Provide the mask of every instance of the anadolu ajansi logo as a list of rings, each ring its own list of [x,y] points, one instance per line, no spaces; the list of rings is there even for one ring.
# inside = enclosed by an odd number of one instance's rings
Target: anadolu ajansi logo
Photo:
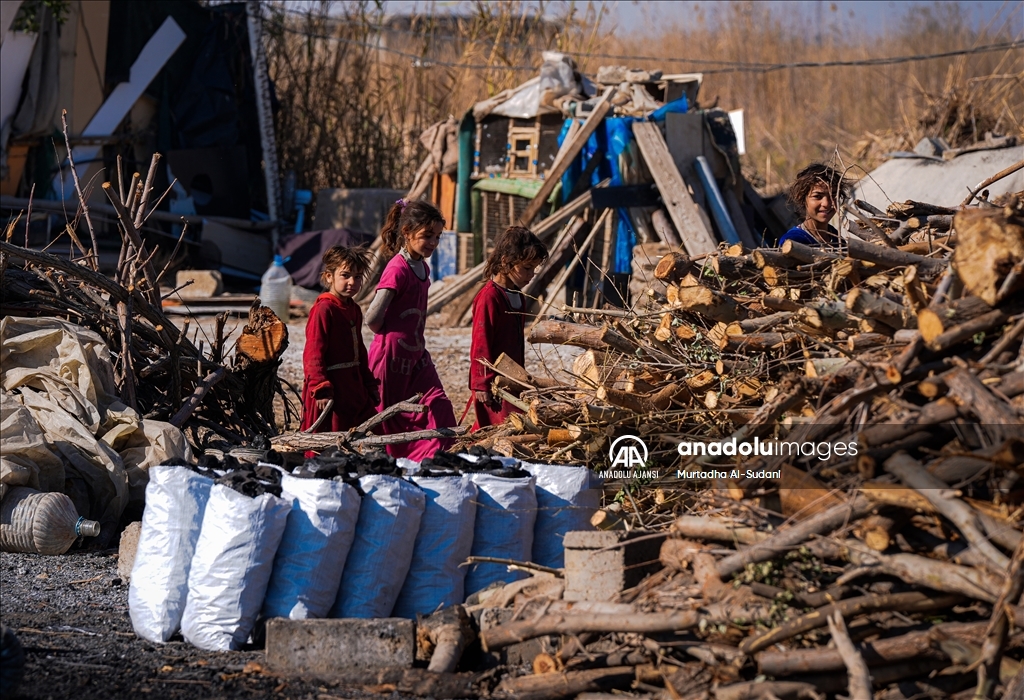
[[[647,446],[639,437],[627,434],[619,437],[612,441],[609,451],[609,457],[612,461],[611,468],[622,467],[629,469],[635,469],[643,467],[646,463],[649,455]]]

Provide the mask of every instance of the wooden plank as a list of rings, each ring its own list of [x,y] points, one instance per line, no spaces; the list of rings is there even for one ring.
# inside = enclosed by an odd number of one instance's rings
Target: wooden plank
[[[485,263],[481,263],[463,273],[459,278],[446,283],[436,294],[429,294],[427,311],[428,315],[435,313],[451,301],[459,297],[483,278]],[[540,223],[533,231],[544,243],[555,232],[560,230],[563,222],[591,206],[591,192],[587,191],[575,200],[570,202]],[[601,187],[607,185],[607,180],[596,186]]]
[[[539,296],[551,283],[569,261],[573,254],[577,251],[587,235],[581,218],[568,223],[551,250],[548,258],[523,290],[524,295],[529,299]]]
[[[594,108],[580,129],[573,138],[571,145],[564,149],[564,154],[560,152],[558,162],[545,176],[544,184],[532,200],[522,216],[521,221],[523,226],[529,227],[547,201],[562,176],[590,137],[601,123],[611,108],[610,99],[615,95],[615,88],[610,88]]]
[[[633,126],[635,138],[646,163],[655,180],[669,214],[687,252],[691,257],[717,251],[717,242],[712,231],[705,225],[676,165],[669,154],[665,141],[657,124],[652,122],[636,122]]]

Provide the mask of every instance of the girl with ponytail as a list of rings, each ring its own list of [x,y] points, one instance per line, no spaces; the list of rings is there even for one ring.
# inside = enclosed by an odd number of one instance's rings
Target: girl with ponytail
[[[378,411],[420,393],[427,411],[420,414],[402,413],[382,424],[384,434],[453,427],[457,425],[452,405],[446,394],[425,344],[424,331],[429,283],[429,268],[426,262],[438,245],[445,221],[439,211],[427,202],[398,200],[388,213],[381,234],[383,254],[391,258],[381,275],[376,292],[366,315],[367,326],[376,334],[369,350],[370,369],[379,382],[381,400]],[[455,443],[452,439],[437,438],[387,446],[388,454],[420,461]]]

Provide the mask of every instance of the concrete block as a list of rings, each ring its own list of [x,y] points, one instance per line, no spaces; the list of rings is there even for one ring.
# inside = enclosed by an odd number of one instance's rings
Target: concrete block
[[[185,298],[193,297],[204,298],[220,295],[223,291],[222,273],[218,270],[180,270],[176,272],[175,288],[179,288],[192,279],[192,284],[180,290],[179,294]]]
[[[396,618],[360,619],[329,619],[295,620],[275,618],[268,621],[266,628],[266,662],[274,672],[286,675],[328,678],[341,672],[362,669],[393,667],[412,668],[416,651],[415,624],[412,620]]]
[[[608,601],[616,599],[619,593],[638,584],[646,576],[660,569],[659,552],[665,536],[633,542],[629,542],[647,533],[615,531],[573,531],[565,534],[565,586],[564,599],[568,601],[590,600],[595,601]]]
[[[118,562],[117,567],[118,575],[126,586],[129,583],[134,563],[141,531],[141,521],[131,522],[122,532],[119,543]]]

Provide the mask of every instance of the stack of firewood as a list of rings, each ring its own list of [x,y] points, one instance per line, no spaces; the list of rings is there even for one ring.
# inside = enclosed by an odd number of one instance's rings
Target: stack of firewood
[[[479,630],[481,645],[491,652],[530,640],[545,640],[531,665],[461,679],[510,697],[562,697],[612,689],[663,698],[794,698],[1021,697],[1024,638],[1015,629],[1024,623],[1024,540],[1021,523],[1024,396],[1024,206],[1020,197],[953,211],[907,201],[882,212],[856,202],[857,235],[833,250],[794,244],[746,252],[737,247],[698,259],[670,250],[654,262],[641,299],[631,311],[563,308],[564,319],[538,321],[528,340],[582,348],[568,376],[536,377],[504,356],[496,362],[495,392],[524,410],[472,440],[524,460],[607,464],[610,439],[626,433],[643,437],[661,477],[617,483],[618,493],[591,521],[598,529],[646,529],[661,538],[660,570],[613,601],[566,603],[544,573],[492,597],[515,610],[512,621]],[[829,446],[829,452],[740,456],[680,455],[680,441],[725,442],[732,438]]]
[[[158,273],[152,262],[156,248],[146,244],[139,231],[159,202],[150,200],[160,156],[156,154],[145,180],[136,172],[128,185],[119,178],[118,184],[104,183],[102,189],[118,214],[118,230],[123,240],[116,272],[112,277],[100,273],[88,207],[80,193],[80,216],[87,220],[93,245],[84,244],[70,223],[65,230],[73,251],[69,258],[10,244],[16,221],[9,224],[5,240],[0,242],[0,285],[3,291],[0,313],[15,316],[50,316],[63,318],[99,333],[110,349],[118,392],[123,402],[148,419],[164,420],[184,429],[195,447],[203,450],[212,440],[237,445],[277,434],[274,399],[286,393],[276,373],[288,341],[287,326],[267,308],[254,303],[248,321],[234,347],[227,346],[225,328],[227,313],[217,317],[214,334],[204,342],[196,330],[190,334],[188,317],[179,329],[161,309],[161,285],[170,264]],[[282,402],[287,412],[291,401]]]
[[[1019,421],[1018,406],[1008,401],[1021,393],[1021,338],[1024,333],[1024,273],[1024,205],[1015,198],[1001,206],[969,208],[955,214],[952,233],[929,220],[913,222],[930,206],[907,201],[885,213],[856,212],[873,241],[849,238],[838,248],[814,248],[795,242],[747,253],[737,245],[719,254],[695,258],[671,250],[659,257],[632,311],[563,308],[564,318],[539,320],[530,330],[528,341],[582,347],[570,373],[554,378],[535,378],[504,356],[498,360],[496,392],[525,411],[477,438],[511,456],[562,461],[589,460],[605,451],[612,431],[628,429],[662,447],[654,449],[670,463],[678,440],[772,435],[805,424],[829,424],[835,436],[862,431],[873,423],[932,424],[962,417],[988,425]],[[896,246],[911,223],[916,240]],[[870,450],[857,458],[861,463],[877,454]]]

